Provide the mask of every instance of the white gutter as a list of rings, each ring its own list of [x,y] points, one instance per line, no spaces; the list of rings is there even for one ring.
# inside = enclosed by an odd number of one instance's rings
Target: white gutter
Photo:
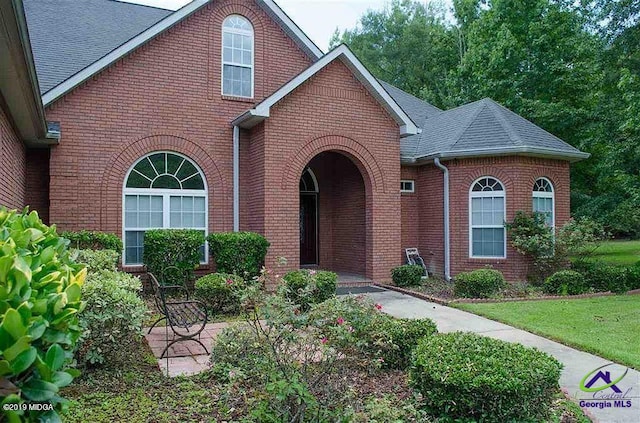
[[[438,157],[434,157],[434,164],[444,172],[444,191],[443,195],[444,199],[444,269],[446,281],[451,281],[450,266],[450,235],[449,194],[449,169],[441,163]]]
[[[239,138],[240,134],[238,126],[233,126],[233,231],[238,233],[239,229],[239,162]]]

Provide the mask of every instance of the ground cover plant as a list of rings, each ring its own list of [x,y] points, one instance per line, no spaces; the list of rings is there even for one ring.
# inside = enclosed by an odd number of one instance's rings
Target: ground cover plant
[[[637,341],[637,335],[640,331],[640,295],[623,295],[579,299],[473,304],[457,304],[456,307],[512,325],[625,365],[640,369],[640,345]]]

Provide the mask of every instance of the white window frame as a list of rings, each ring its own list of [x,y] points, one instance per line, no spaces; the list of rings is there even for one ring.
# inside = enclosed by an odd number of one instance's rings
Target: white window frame
[[[401,180],[400,183],[401,187],[400,188],[400,192],[403,193],[414,193],[415,191],[415,180]],[[410,184],[410,188],[408,189],[406,189],[402,186],[405,184]]]
[[[221,51],[221,94],[224,96],[242,98],[254,98],[255,94],[255,30],[253,25],[250,20],[243,16],[238,14],[227,15],[222,24]],[[233,62],[226,62],[224,59],[224,34],[226,33],[242,35],[251,37],[251,42],[252,46],[251,51],[251,65],[249,66]],[[251,69],[251,92],[250,96],[246,96],[224,93],[224,69],[225,65],[238,67],[249,68]],[[232,28],[225,28],[225,22],[229,19],[235,17],[239,17],[247,22],[252,27],[251,31]]]
[[[503,221],[502,226],[494,225],[473,225],[472,214],[473,210],[472,205],[472,199],[476,198],[499,197],[503,198],[503,218],[506,219],[506,210],[507,198],[505,184],[499,179],[492,176],[483,176],[473,181],[469,189],[468,206],[468,226],[469,258],[482,260],[503,259],[507,259],[507,237],[506,228]],[[503,256],[473,256],[473,229],[497,229],[502,228],[504,236]],[[487,178],[495,179],[502,187],[502,191],[473,191],[474,186],[480,181]]]
[[[179,153],[172,151],[154,151],[143,156],[136,160],[127,172],[124,180],[122,194],[122,234],[123,248],[121,260],[123,267],[134,268],[139,268],[144,266],[144,264],[126,264],[126,232],[130,232],[143,231],[155,229],[185,229],[204,230],[205,239],[208,235],[209,219],[208,186],[202,169],[192,160],[188,157]],[[127,188],[126,184],[131,173],[137,164],[148,157],[159,153],[167,153],[181,157],[191,163],[199,172],[204,184],[204,190],[168,189],[140,188]],[[163,196],[163,227],[147,227],[125,228],[126,211],[125,204],[127,195]],[[170,196],[178,197],[197,197],[204,198],[205,204],[205,219],[204,228],[170,228]],[[203,265],[207,265],[209,261],[208,243],[205,241],[205,260],[199,264]]]
[[[553,183],[548,178],[544,177],[539,177],[534,182],[534,187],[539,180],[543,180],[547,182],[551,188],[551,192],[539,191],[532,190],[532,212],[537,212],[533,208],[533,199],[538,198],[551,198],[552,209],[551,210],[552,219],[551,220],[551,228],[554,229],[555,227],[555,189]]]

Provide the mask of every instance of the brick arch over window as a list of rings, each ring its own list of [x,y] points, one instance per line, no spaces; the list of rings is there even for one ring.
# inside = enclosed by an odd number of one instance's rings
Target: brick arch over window
[[[102,179],[100,198],[100,225],[102,230],[120,234],[122,223],[122,191],[127,173],[133,164],[142,157],[155,151],[173,151],[188,157],[201,168],[207,181],[209,196],[209,227],[215,231],[222,231],[227,229],[231,218],[230,213],[230,206],[231,202],[227,182],[212,157],[197,144],[185,138],[172,135],[153,135],[139,139],[111,156]]]
[[[221,95],[222,59],[222,25],[224,20],[231,15],[239,15],[247,19],[253,27],[254,59],[253,65],[254,69],[254,99],[261,99],[265,97],[264,88],[265,84],[266,68],[265,46],[266,30],[259,11],[254,10],[246,4],[234,2],[232,3],[214,3],[209,6],[214,10],[209,21],[209,32],[208,36],[209,44],[209,58],[208,63],[209,73],[209,98],[211,99]]]
[[[505,192],[509,192],[510,190],[514,188],[514,182],[511,177],[511,176],[501,170],[489,167],[483,167],[467,174],[464,181],[464,185],[467,190],[471,189],[472,184],[481,178],[486,177],[491,177],[500,181],[505,189]]]
[[[313,139],[308,142],[295,154],[289,157],[286,163],[282,181],[282,188],[285,190],[294,186],[298,186],[300,176],[307,165],[314,157],[323,152],[330,151],[334,151],[349,157],[359,170],[363,178],[367,193],[376,192],[386,193],[386,185],[384,175],[374,156],[361,144],[355,140],[344,136],[336,135],[326,135]]]

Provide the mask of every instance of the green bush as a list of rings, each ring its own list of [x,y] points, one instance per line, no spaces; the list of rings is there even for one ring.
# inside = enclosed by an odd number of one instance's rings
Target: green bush
[[[269,244],[265,237],[259,234],[250,232],[229,232],[225,233],[213,233],[208,236],[209,249],[212,257],[215,261],[217,271],[223,273],[229,273],[238,275],[248,279],[259,275],[261,267],[263,266]]]
[[[77,251],[77,255],[76,262],[85,264],[89,272],[94,272],[102,270],[107,270],[116,271],[120,255],[117,251],[108,249],[98,250],[82,249]]]
[[[480,269],[470,272],[462,272],[456,275],[454,282],[454,297],[477,298],[488,298],[498,293],[502,290],[506,288],[506,282],[501,272],[493,269]]]
[[[422,394],[425,407],[433,414],[454,419],[470,419],[487,422],[527,421],[546,421],[550,408],[559,389],[558,383],[562,365],[552,357],[538,350],[470,333],[457,332],[422,338],[414,353],[410,370],[411,385]]]
[[[378,352],[379,357],[383,360],[382,367],[397,369],[406,369],[410,364],[410,360],[412,353],[417,346],[420,339],[437,334],[437,328],[435,323],[429,319],[397,319],[387,315],[384,313],[378,328],[373,329],[372,333],[377,334],[373,340],[372,344],[380,346]],[[382,340],[387,342],[380,342]]]
[[[543,287],[545,292],[549,294],[560,295],[576,295],[584,293],[588,290],[584,280],[584,276],[578,272],[571,270],[563,270],[555,273],[546,280]]]
[[[572,268],[582,274],[584,278],[586,287],[598,292],[603,292],[610,291],[616,293],[623,293],[627,291],[633,282],[633,272],[631,268],[627,268],[620,266],[615,266],[600,262],[593,262],[584,260],[573,263]]]
[[[424,270],[421,266],[417,265],[403,265],[392,269],[391,273],[392,279],[395,285],[401,287],[417,286],[421,285],[422,277],[424,274]]]
[[[203,232],[198,230],[182,229],[158,229],[156,230],[146,230],[144,237],[144,242],[143,261],[149,271],[159,278],[161,283],[166,284],[175,284],[175,281],[163,281],[164,270],[169,267],[176,268],[184,277],[186,281],[192,281],[194,270],[198,267],[201,260],[201,249],[205,241]]]
[[[95,231],[82,230],[77,232],[67,231],[61,233],[61,236],[70,240],[70,247],[78,249],[83,249],[96,250],[107,249],[116,251],[118,254],[122,253],[123,247],[122,240],[117,236],[113,234]]]
[[[627,288],[630,290],[635,290],[640,289],[640,261],[635,265],[627,268]]]
[[[229,313],[237,313],[241,307],[241,297],[246,288],[246,283],[240,276],[221,273],[215,273],[204,276],[196,281],[195,286],[195,294],[196,298],[205,304],[212,314]]]
[[[18,421],[60,421],[58,413],[66,407],[59,391],[71,383],[79,372],[70,368],[76,343],[81,333],[77,315],[84,309],[85,303],[81,301],[81,287],[87,274],[84,266],[73,263],[68,250],[68,241],[58,236],[54,225],[50,227],[43,224],[36,212],[22,213],[0,208],[0,373],[3,393],[0,401],[2,405],[35,403],[46,404],[39,410],[25,411],[2,408],[0,420],[13,422]]]
[[[302,269],[288,272],[282,279],[284,283],[280,287],[280,293],[295,304],[300,305],[302,311],[308,311],[311,305],[320,303],[334,296],[337,288],[337,275],[333,272]]]
[[[139,278],[123,272],[108,270],[89,273],[85,284],[82,288],[82,294],[87,303],[87,307],[80,316],[80,325],[83,330],[83,334],[79,343],[78,354],[80,362],[90,364],[101,364],[114,367],[130,358],[130,354],[141,336],[142,327],[147,308],[139,294],[142,288]]]

